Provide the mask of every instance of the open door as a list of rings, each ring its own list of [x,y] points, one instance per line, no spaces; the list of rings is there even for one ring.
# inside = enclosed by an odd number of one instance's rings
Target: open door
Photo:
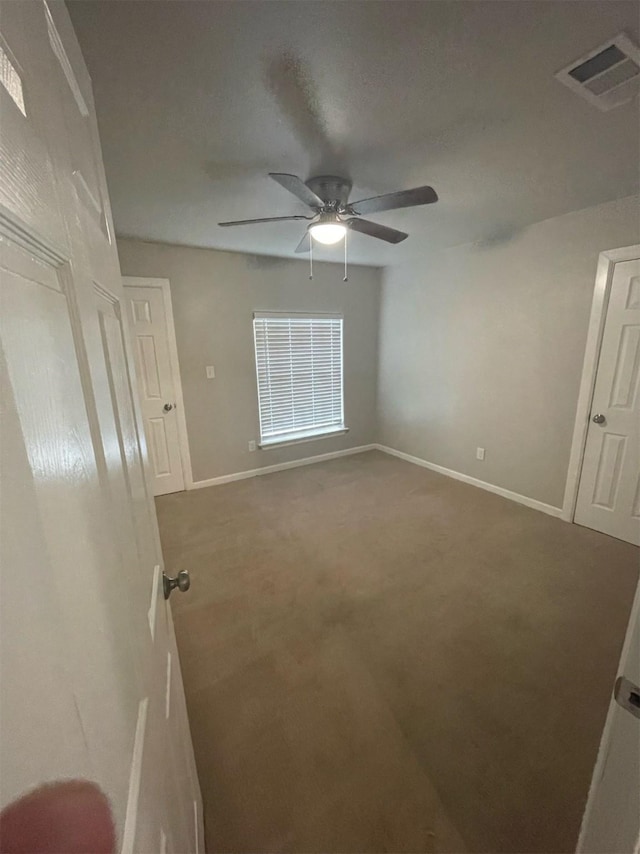
[[[121,852],[195,852],[203,849],[201,804],[170,611],[163,595],[163,567],[154,508],[145,467],[147,453],[133,375],[123,293],[96,126],[90,82],[64,3],[37,1],[0,4],[0,229],[2,414],[1,433],[1,647],[0,802],[2,806],[41,783],[66,778],[95,780],[110,800]]]
[[[577,850],[581,854],[637,854],[640,850],[640,584],[636,593],[616,680],[612,689],[612,696],[593,777]]]

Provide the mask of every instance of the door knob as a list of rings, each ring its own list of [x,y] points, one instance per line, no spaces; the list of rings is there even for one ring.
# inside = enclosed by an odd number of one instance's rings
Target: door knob
[[[619,676],[615,683],[614,692],[614,697],[617,703],[636,717],[640,719],[640,686],[636,685],[624,676]]]
[[[163,407],[163,410],[166,412],[170,412],[174,407],[174,405],[170,403],[165,403]]]
[[[190,587],[190,577],[187,570],[181,570],[176,577],[170,577],[163,573],[163,584],[164,598],[168,599],[172,591],[177,588],[182,592],[186,592]]]
[[[592,421],[597,424],[601,424],[605,423],[606,418],[603,414],[597,413],[592,417]]]

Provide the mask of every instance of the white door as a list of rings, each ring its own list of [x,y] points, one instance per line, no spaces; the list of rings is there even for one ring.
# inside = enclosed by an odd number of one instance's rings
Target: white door
[[[154,495],[160,495],[185,490],[178,407],[182,399],[178,392],[180,380],[176,355],[170,347],[173,320],[170,314],[170,297],[167,280],[151,280],[123,277],[129,308],[129,319],[134,345],[135,360],[144,424],[151,467]]]
[[[640,585],[637,591],[614,690],[618,697],[612,696],[587,804],[578,846],[579,854],[636,854],[640,849]]]
[[[124,301],[88,76],[63,3],[36,1],[0,4],[0,240],[1,483],[0,746],[0,806],[43,782],[72,777],[95,780],[110,800],[122,852],[198,851],[202,838],[201,805],[170,613],[162,594],[162,562],[155,513],[143,465],[146,450],[134,392],[123,320]]]
[[[615,263],[598,366],[575,515],[575,522],[640,546],[640,260],[629,260]]]

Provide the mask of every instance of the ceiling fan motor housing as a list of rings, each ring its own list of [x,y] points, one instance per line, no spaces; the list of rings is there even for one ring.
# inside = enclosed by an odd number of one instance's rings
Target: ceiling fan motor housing
[[[327,206],[332,206],[336,209],[342,209],[347,206],[352,184],[350,180],[337,176],[319,176],[313,177],[306,181],[307,187],[324,201]]]
[[[343,221],[336,211],[322,211],[312,221],[308,227],[310,229],[319,225],[330,225],[341,224]]]

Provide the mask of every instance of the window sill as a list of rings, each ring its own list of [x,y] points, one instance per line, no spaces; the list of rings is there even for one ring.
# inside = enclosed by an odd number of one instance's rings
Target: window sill
[[[350,431],[348,427],[340,427],[342,428],[333,429],[321,432],[304,435],[293,438],[282,437],[266,440],[258,444],[259,450],[267,450],[310,442],[345,434]]]

